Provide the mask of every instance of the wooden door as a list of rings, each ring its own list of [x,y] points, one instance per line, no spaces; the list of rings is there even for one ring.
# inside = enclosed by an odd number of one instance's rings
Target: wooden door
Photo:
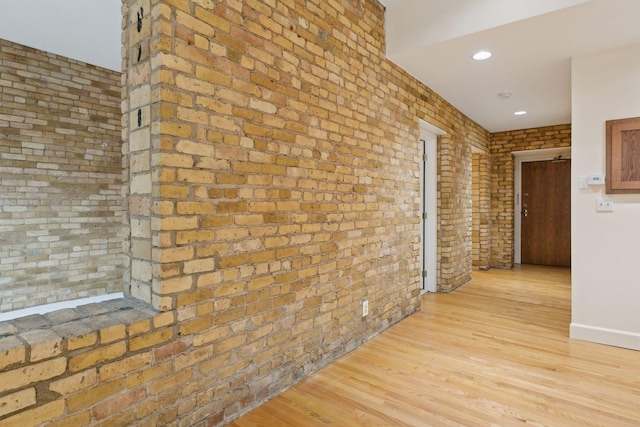
[[[526,264],[533,264],[570,267],[571,263],[570,174],[571,164],[570,160],[546,161],[522,162],[522,195],[521,226],[521,263]]]

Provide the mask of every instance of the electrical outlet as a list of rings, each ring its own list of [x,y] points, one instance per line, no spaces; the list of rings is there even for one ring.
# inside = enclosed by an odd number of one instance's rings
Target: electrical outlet
[[[368,315],[368,300],[364,299],[362,303],[362,317],[364,317]]]
[[[613,201],[607,199],[601,198],[596,198],[596,211],[599,212],[611,212],[614,210],[614,206]]]

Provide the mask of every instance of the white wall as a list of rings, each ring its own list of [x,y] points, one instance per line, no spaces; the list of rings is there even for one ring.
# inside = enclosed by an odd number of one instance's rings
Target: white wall
[[[592,186],[587,190],[578,189],[578,175],[605,174],[605,121],[640,116],[640,43],[573,58],[572,66],[572,312],[571,337],[601,343],[640,350],[640,194],[624,195],[605,195],[604,185]],[[595,199],[601,195],[614,201],[614,213],[595,213]]]

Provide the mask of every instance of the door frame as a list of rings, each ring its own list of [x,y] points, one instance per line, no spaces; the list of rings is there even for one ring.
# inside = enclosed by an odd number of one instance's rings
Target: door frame
[[[421,270],[428,272],[425,278],[422,274],[420,279],[422,292],[437,292],[437,220],[438,216],[437,207],[437,179],[438,175],[437,166],[437,140],[438,136],[446,134],[444,131],[420,119],[420,152],[421,160],[426,153],[426,162],[420,161],[420,214],[425,209],[427,216],[426,220],[421,218],[420,252]]]
[[[521,197],[522,175],[522,163],[527,162],[552,160],[558,156],[562,156],[563,159],[571,159],[571,147],[563,147],[561,148],[554,148],[534,150],[518,151],[513,151],[515,171],[514,172],[514,263],[521,264]]]

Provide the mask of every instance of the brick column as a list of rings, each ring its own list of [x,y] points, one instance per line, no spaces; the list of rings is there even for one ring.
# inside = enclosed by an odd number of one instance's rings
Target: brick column
[[[480,269],[488,269],[490,265],[491,246],[491,226],[490,217],[491,203],[490,160],[488,154],[474,153],[473,156],[473,260],[473,266]]]
[[[154,196],[153,192],[151,154],[154,148],[152,142],[151,77],[150,43],[152,31],[151,9],[150,0],[123,0],[123,108],[123,156],[124,180],[129,184],[124,186],[123,195],[128,206],[128,215],[125,221],[129,226],[130,233],[127,245],[128,261],[124,279],[130,282],[130,294],[136,298],[152,304],[160,310],[161,306],[157,298],[153,298],[152,279],[152,208]]]
[[[450,291],[470,280],[472,247],[471,231],[472,217],[472,160],[471,145],[460,142],[448,135],[439,138],[439,166],[440,178],[438,191],[439,199],[439,228],[438,232],[439,244],[439,273],[438,290],[445,292]]]

